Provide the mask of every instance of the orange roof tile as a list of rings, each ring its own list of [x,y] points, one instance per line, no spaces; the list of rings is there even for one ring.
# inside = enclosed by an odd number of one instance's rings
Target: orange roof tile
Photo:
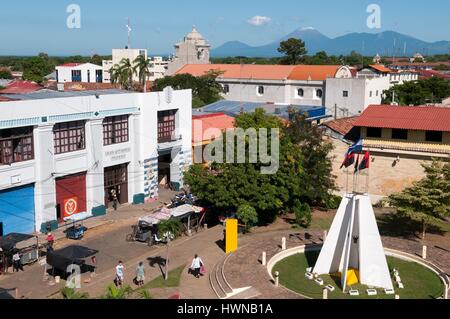
[[[392,73],[392,70],[388,68],[383,65],[370,65],[369,67],[383,73]]]
[[[235,127],[234,124],[235,120],[234,118],[223,113],[214,113],[216,114],[211,114],[195,116],[192,117],[193,122],[192,131],[192,139],[193,143],[215,140],[213,139],[220,137],[225,130],[230,129]]]
[[[323,123],[323,125],[340,134],[343,136],[347,135],[354,127],[355,122],[357,121],[359,116],[355,116],[353,117],[343,118]]]
[[[328,78],[334,78],[338,70],[342,66],[338,65],[297,65],[292,72],[289,77],[290,80],[301,80],[320,81],[324,81]]]
[[[220,71],[225,73],[219,77],[221,78],[238,79],[272,80],[283,80],[287,79],[294,68],[294,66],[270,65],[250,65],[228,64],[201,64],[197,65],[189,64],[179,70],[176,74],[190,74],[194,76],[201,76],[210,71]]]
[[[178,74],[190,74],[194,76],[201,76],[210,71],[220,71],[224,73],[218,78],[227,79],[244,79],[267,80],[302,80],[323,81],[330,77],[334,77],[340,66],[336,65],[298,65],[294,66],[280,65],[250,65],[228,64],[202,64],[196,65],[192,64],[188,64],[175,73]]]

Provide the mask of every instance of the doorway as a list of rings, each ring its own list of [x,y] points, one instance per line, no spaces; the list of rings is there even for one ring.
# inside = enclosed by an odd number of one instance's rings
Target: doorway
[[[115,197],[117,197],[118,204],[122,205],[128,203],[128,171],[127,173],[128,164],[124,164],[106,168],[105,167],[104,174],[105,200],[105,206],[108,208],[112,207],[113,202]]]
[[[166,154],[159,155],[158,162],[158,184],[164,186],[168,186],[171,180],[171,168],[172,158],[170,153]]]

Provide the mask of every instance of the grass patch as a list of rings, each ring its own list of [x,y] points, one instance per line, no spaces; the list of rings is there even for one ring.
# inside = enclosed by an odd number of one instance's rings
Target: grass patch
[[[395,258],[387,257],[390,270],[397,269],[406,289],[396,289],[396,293],[403,299],[434,299],[441,296],[444,288],[442,283],[437,275],[428,269],[418,264],[404,261]],[[277,271],[280,273],[280,283],[285,287],[308,297],[316,299],[322,299],[324,289],[313,281],[306,279],[304,275],[307,268],[315,265],[319,252],[308,252],[305,254],[297,254],[285,259],[274,266],[273,273]],[[366,292],[368,288],[362,285],[355,285],[351,288],[359,290],[361,296],[353,297],[343,293],[337,284],[335,279],[328,275],[319,277],[324,280],[325,285],[331,284],[337,290],[328,293],[328,298],[333,299],[394,299],[394,295],[385,295],[383,289],[378,289],[378,296],[368,296]]]
[[[161,276],[151,281],[140,288],[137,290],[142,290],[158,288],[168,288],[179,287],[182,273],[186,267],[186,265],[184,265],[171,271],[169,271],[169,276],[168,280],[165,280],[163,276]]]

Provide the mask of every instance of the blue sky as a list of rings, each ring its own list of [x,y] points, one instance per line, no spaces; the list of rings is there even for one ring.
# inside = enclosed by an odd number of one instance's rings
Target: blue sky
[[[450,23],[447,16],[450,11],[450,2],[446,0],[319,0],[172,0],[168,1],[138,0],[117,1],[109,0],[16,0],[3,2],[0,7],[0,55],[29,55],[44,52],[54,55],[93,54],[111,54],[111,49],[125,46],[127,41],[126,18],[130,16],[132,24],[132,47],[148,48],[151,54],[172,53],[173,44],[181,39],[195,25],[215,48],[229,40],[237,40],[253,45],[266,44],[276,40],[298,28],[313,27],[330,37],[335,37],[351,32],[370,32],[390,30],[401,32],[428,41],[450,40]],[[377,3],[381,8],[382,28],[378,30],[369,29],[365,23],[369,15],[366,11],[368,4]],[[72,3],[81,6],[81,29],[67,29],[66,20],[69,15],[66,11],[67,6]],[[262,22],[261,26],[250,25],[249,20],[256,16],[265,17],[254,20]]]

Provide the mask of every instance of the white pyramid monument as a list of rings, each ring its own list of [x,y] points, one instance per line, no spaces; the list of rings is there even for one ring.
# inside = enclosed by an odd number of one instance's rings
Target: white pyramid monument
[[[347,287],[347,276],[350,270],[356,270],[359,275],[359,283],[372,287],[388,289],[393,289],[393,285],[388,266],[385,253],[381,239],[371,201],[369,195],[353,194],[348,194],[343,199],[337,213],[313,271],[314,274],[322,275],[327,274],[341,273],[342,287],[344,292]]]

